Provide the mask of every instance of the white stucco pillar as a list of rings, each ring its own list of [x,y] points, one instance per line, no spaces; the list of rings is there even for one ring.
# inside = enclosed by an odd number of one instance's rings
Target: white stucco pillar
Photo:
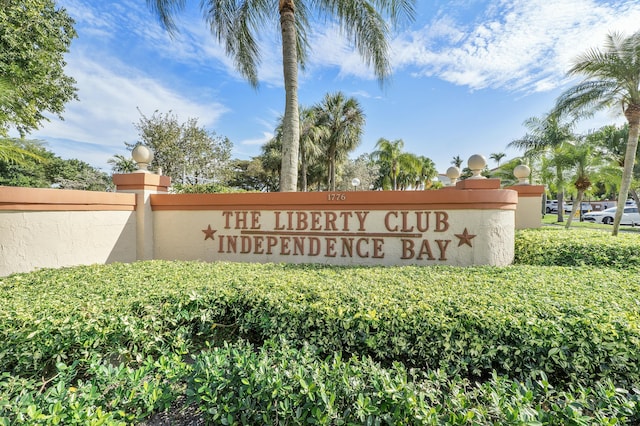
[[[137,233],[136,238],[137,260],[149,260],[154,259],[154,229],[153,212],[151,207],[150,198],[152,194],[167,193],[170,182],[170,177],[147,173],[136,172],[138,173],[118,174],[113,175],[113,181],[116,186],[116,191],[123,193],[132,193],[136,194],[136,209]]]

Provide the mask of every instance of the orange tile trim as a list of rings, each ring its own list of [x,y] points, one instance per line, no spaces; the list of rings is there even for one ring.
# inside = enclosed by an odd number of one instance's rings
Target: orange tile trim
[[[463,190],[439,191],[366,191],[334,192],[295,192],[215,194],[151,194],[151,205],[153,210],[326,210],[359,210],[422,209],[426,206],[430,209],[451,209],[455,210],[472,209],[489,209],[516,210],[518,196],[517,192],[509,190]]]
[[[131,211],[135,210],[136,203],[135,194],[112,193],[106,192],[37,188],[9,187],[0,186],[0,210],[58,211],[93,211],[110,210]]]
[[[158,175],[150,173],[131,173],[127,174],[113,174],[112,179],[117,188],[118,191],[129,190],[146,190],[162,192],[168,192],[168,188],[170,184],[170,177]]]
[[[520,197],[541,197],[544,192],[545,188],[543,185],[516,185],[505,188],[507,189],[517,191]]]

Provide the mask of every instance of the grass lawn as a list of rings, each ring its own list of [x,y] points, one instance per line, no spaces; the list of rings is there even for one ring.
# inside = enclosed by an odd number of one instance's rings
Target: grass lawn
[[[598,224],[584,221],[582,222],[576,219],[574,219],[571,224],[571,228],[582,228],[602,230],[612,232],[613,227],[612,225]],[[552,225],[562,227],[566,226],[568,216],[566,213],[564,216],[564,222],[557,222],[557,214],[545,214],[542,221],[544,225]],[[621,225],[619,229],[621,232],[640,233],[640,226]]]

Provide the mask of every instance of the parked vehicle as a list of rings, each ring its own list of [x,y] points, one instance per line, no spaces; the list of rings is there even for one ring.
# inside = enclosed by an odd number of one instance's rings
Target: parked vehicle
[[[545,208],[545,212],[547,213],[551,213],[551,210],[554,209],[557,211],[557,200],[546,200]]]
[[[595,211],[583,214],[583,220],[596,223],[611,224],[613,223],[617,207],[613,207],[602,211]],[[624,209],[621,221],[621,225],[640,225],[640,214],[637,207],[626,206]]]
[[[580,209],[581,213],[585,213],[589,212],[593,209],[590,203],[588,202],[582,202],[581,205]],[[569,204],[570,210],[568,211],[572,211],[573,205],[574,204]]]
[[[570,204],[564,203],[563,206],[563,210],[565,213],[569,213],[572,211],[572,207]],[[557,200],[555,204],[550,208],[549,213],[554,214],[556,214],[558,211],[558,205]]]

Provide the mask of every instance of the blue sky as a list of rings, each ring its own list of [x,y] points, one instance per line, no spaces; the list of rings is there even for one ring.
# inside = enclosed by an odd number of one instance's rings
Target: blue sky
[[[332,23],[314,24],[311,33],[311,52],[306,70],[299,75],[299,102],[306,107],[321,101],[325,94],[340,91],[359,100],[367,117],[362,142],[352,156],[374,151],[378,138],[403,139],[405,151],[431,158],[443,173],[457,154],[465,160],[473,154],[507,153],[509,157],[519,154],[506,146],[526,133],[523,120],[549,112],[558,94],[578,81],[565,77],[572,60],[589,48],[602,47],[607,32],[618,31],[630,34],[640,29],[640,5],[639,1],[553,0],[418,0],[416,21],[396,30],[390,43],[393,77],[382,87]],[[262,61],[259,71],[260,87],[256,90],[242,79],[206,27],[195,0],[178,18],[179,35],[171,39],[142,0],[57,0],[75,20],[78,34],[67,56],[67,73],[77,80],[79,101],[68,102],[63,121],[53,118],[29,137],[46,141],[50,149],[63,158],[79,158],[109,173],[108,159],[116,154],[128,155],[123,142],[135,143],[140,112],[149,116],[155,111],[176,113],[181,122],[196,117],[199,124],[233,141],[233,158],[249,159],[260,154],[260,146],[271,137],[284,105],[279,27],[267,28],[261,41]],[[581,132],[624,121],[617,111],[582,122],[577,130]]]

